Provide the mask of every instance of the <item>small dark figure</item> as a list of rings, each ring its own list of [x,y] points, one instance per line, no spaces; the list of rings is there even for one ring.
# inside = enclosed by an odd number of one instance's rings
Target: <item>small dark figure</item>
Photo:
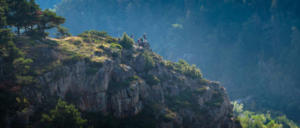
[[[143,35],[143,39],[146,40],[147,40],[147,37],[145,32]]]

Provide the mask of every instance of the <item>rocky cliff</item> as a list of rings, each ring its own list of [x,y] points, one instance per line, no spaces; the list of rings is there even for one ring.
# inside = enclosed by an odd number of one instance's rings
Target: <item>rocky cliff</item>
[[[96,112],[101,113],[104,117],[111,116],[118,120],[122,120],[146,117],[149,121],[154,122],[153,127],[162,128],[171,128],[175,127],[186,128],[235,128],[240,126],[232,115],[232,108],[225,89],[216,82],[209,81],[204,79],[199,69],[186,63],[182,60],[176,63],[164,60],[144,45],[134,43],[132,39],[125,37],[121,39],[114,38],[100,32],[87,32],[77,37],[69,37],[62,39],[56,39],[50,38],[43,41],[35,41],[29,46],[25,46],[19,47],[27,54],[25,55],[35,61],[31,64],[31,68],[35,73],[34,86],[23,87],[22,91],[32,104],[29,106],[31,114],[43,105],[45,106],[50,100],[59,98],[73,104],[83,112]],[[31,39],[22,39],[16,41],[18,46],[25,45],[19,41],[25,42]],[[131,127],[147,127],[140,124],[136,124]]]

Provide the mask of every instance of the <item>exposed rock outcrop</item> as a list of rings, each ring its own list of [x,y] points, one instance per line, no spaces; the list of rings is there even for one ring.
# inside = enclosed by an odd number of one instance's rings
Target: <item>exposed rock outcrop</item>
[[[39,91],[31,90],[29,97],[41,104],[50,96],[59,97],[69,102],[74,104],[83,111],[96,112],[100,112],[104,115],[110,115],[121,119],[134,117],[140,114],[144,114],[145,109],[151,109],[153,116],[152,118],[157,122],[156,127],[165,128],[181,127],[182,128],[233,128],[240,127],[239,123],[235,121],[232,115],[232,108],[225,89],[217,83],[206,80],[192,67],[184,63],[178,64],[163,60],[160,56],[152,52],[147,48],[143,48],[134,45],[133,49],[122,49],[117,55],[111,47],[106,47],[103,43],[96,47],[101,51],[94,52],[96,55],[78,59],[67,62],[56,48],[50,49],[49,53],[47,58],[55,58],[55,61],[59,60],[63,63],[48,71],[41,74],[38,78],[37,83],[45,91]],[[67,40],[69,46],[73,41]],[[92,58],[101,56],[103,58]],[[83,48],[79,47],[77,51]]]

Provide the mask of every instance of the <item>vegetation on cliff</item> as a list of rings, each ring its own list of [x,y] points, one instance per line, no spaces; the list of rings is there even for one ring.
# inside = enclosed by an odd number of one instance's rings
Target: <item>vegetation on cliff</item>
[[[23,1],[13,2],[9,0],[1,0],[0,12],[1,20],[0,37],[1,35],[0,54],[0,100],[4,103],[0,105],[0,127],[70,127],[74,128],[87,127],[152,127],[223,127],[240,128],[239,121],[235,120],[225,89],[216,82],[205,80],[200,70],[194,65],[190,65],[182,59],[176,62],[167,61],[153,52],[150,48],[145,46],[146,41],[137,43],[125,33],[120,39],[110,36],[105,32],[90,30],[76,36],[70,36],[65,28],[62,28],[58,25],[64,22],[63,18],[48,10],[41,11],[34,1]],[[59,30],[58,38],[48,37],[45,30],[55,27]],[[26,11],[15,10],[15,6],[22,6]],[[22,21],[15,21],[15,18],[23,18],[25,12],[27,17]],[[11,30],[17,30],[16,34]]]
[[[236,102],[232,102],[233,106],[234,113],[237,117],[237,118],[240,122],[243,128],[300,128],[294,122],[286,118],[288,117],[285,116],[279,116],[275,117],[269,112],[266,114],[257,113],[246,110],[244,110],[243,104],[240,104],[235,101]]]
[[[300,80],[299,76],[300,70],[300,59],[298,59],[300,54],[300,17],[299,0],[187,0],[100,0],[96,1],[92,0],[61,0],[56,9],[57,13],[65,17],[67,21],[64,25],[70,28],[70,32],[74,34],[81,33],[83,30],[92,28],[98,30],[104,30],[114,36],[119,36],[125,31],[130,35],[136,37],[145,33],[151,36],[151,45],[154,51],[158,53],[166,59],[174,61],[183,59],[200,67],[207,78],[220,81],[227,90],[229,95],[232,100],[241,100],[245,105],[245,107],[254,111],[265,111],[282,112],[300,124],[300,97],[298,96],[300,91]]]

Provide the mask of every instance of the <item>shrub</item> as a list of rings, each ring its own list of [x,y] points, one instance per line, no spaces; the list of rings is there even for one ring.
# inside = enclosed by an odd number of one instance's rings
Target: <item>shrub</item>
[[[276,117],[272,116],[269,112],[266,114],[261,113],[257,113],[249,111],[242,109],[244,108],[243,104],[239,104],[237,101],[233,101],[235,102],[232,102],[233,106],[233,110],[235,115],[238,119],[242,127],[248,128],[299,128],[299,126],[297,126],[297,124],[290,120],[285,117],[287,116],[280,116]]]
[[[83,37],[106,37],[107,35],[107,33],[102,31],[103,32],[101,32],[94,30],[89,30],[91,31],[86,31],[78,35],[78,36]]]
[[[153,57],[149,51],[146,51],[142,54],[145,60],[145,70],[147,71],[155,67],[155,63]]]
[[[57,31],[56,35],[58,38],[62,38],[71,36],[71,35],[68,30],[67,28],[60,26],[57,27]]]
[[[114,43],[112,43],[110,47],[112,54],[113,57],[116,57],[121,56],[121,52],[123,48],[120,44]]]
[[[26,31],[24,34],[28,36],[29,36],[34,39],[39,39],[37,40],[42,39],[48,36],[50,34],[47,32],[42,32],[39,30],[34,29],[32,30]]]
[[[28,85],[34,83],[34,81],[33,77],[29,75],[32,72],[31,67],[30,65],[34,62],[33,61],[32,59],[26,59],[22,57],[20,57],[18,58],[13,61],[14,71],[16,79],[16,82],[20,84]]]
[[[110,37],[106,37],[105,42],[110,43],[118,43],[118,40],[114,38]]]
[[[106,32],[101,32],[93,30],[89,31],[86,31],[78,35],[78,36],[83,38],[84,41],[89,42],[94,42],[98,43],[106,37],[108,36]]]
[[[122,50],[123,48],[120,44],[116,43],[112,43],[110,47],[110,48],[114,49],[112,48],[116,48]]]
[[[177,71],[184,74],[185,75],[192,78],[197,79],[201,79],[203,77],[201,72],[200,69],[197,68],[196,65],[192,65],[192,66],[190,65],[185,61],[181,59],[176,63],[173,63],[169,61],[164,62],[164,65],[170,69]]]
[[[129,49],[133,48],[134,42],[135,41],[131,38],[125,33],[124,33],[120,41],[120,44],[124,47],[122,48]]]
[[[43,122],[44,127],[48,127],[51,128],[55,127],[60,128],[70,127],[75,128],[80,128],[84,126],[87,122],[88,121],[82,118],[81,117],[81,113],[76,109],[74,105],[70,105],[65,102],[66,101],[59,100],[55,108],[50,111],[49,115],[47,114],[43,114],[42,117],[41,122]]]

